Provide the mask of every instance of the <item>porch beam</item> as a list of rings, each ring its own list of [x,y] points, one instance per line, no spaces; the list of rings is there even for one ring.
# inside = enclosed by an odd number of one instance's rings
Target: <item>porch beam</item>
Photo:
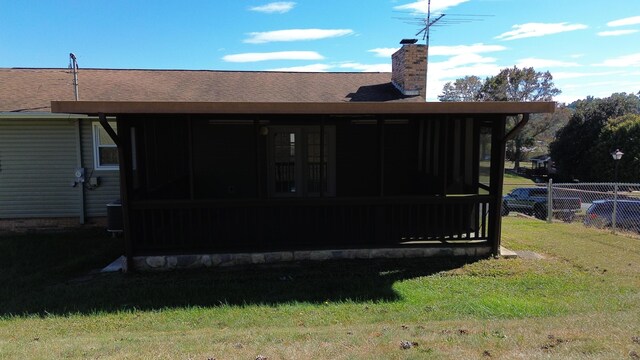
[[[99,113],[98,115],[100,124],[104,129],[117,146],[119,149],[121,145],[121,141],[120,138],[110,125],[108,122],[106,117],[104,113]]]
[[[529,113],[526,113],[522,114],[523,118],[509,131],[505,137],[505,142],[513,139],[524,127],[528,122],[530,118],[530,114]]]

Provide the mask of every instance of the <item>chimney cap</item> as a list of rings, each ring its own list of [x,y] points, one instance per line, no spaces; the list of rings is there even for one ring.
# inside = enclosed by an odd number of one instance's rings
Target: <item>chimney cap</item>
[[[402,45],[409,44],[414,44],[419,40],[417,39],[402,39],[400,42],[400,44],[404,44]]]

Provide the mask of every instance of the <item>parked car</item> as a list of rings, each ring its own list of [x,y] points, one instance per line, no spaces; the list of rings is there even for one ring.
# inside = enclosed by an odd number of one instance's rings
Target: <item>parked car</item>
[[[533,187],[531,188],[516,188],[503,197],[502,210],[502,215],[506,216],[512,211],[534,216],[539,219],[546,219],[548,208],[547,188],[539,187]],[[581,209],[581,200],[577,197],[559,197],[553,196],[553,213],[564,221],[571,222],[575,217],[576,212]]]
[[[618,200],[616,207],[616,228],[633,231],[640,232],[640,200]],[[601,228],[611,227],[614,204],[614,200],[595,200],[587,210],[585,217],[583,222],[585,226],[591,226]]]

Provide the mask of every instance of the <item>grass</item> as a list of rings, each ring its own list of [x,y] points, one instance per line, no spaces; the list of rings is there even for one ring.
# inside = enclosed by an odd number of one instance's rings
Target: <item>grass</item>
[[[348,359],[569,358],[631,358],[640,353],[640,240],[584,228],[578,224],[554,224],[508,216],[503,225],[503,243],[511,249],[535,251],[546,256],[544,260],[492,259],[467,263],[433,259],[416,259],[409,261],[325,262],[298,265],[191,271],[155,274],[100,274],[92,272],[119,255],[121,241],[96,233],[0,237],[0,358],[78,358],[255,359],[259,353],[271,359]],[[399,348],[402,340],[417,344],[408,349]]]
[[[525,187],[534,186],[535,182],[530,179],[516,175],[516,174],[505,172],[504,177],[503,194],[507,194],[515,188],[521,187]]]

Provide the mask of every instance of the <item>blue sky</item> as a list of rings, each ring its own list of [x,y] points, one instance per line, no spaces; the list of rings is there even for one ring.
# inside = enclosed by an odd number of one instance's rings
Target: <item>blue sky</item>
[[[390,56],[402,38],[413,38],[420,29],[419,20],[425,17],[427,1],[381,0],[356,1],[348,0],[304,0],[275,2],[255,0],[166,1],[102,0],[13,1],[0,0],[0,67],[68,67],[69,51],[76,54],[80,68],[193,69],[223,70],[344,71],[390,71]],[[539,71],[551,70],[556,86],[564,92],[556,100],[568,102],[588,96],[605,97],[614,92],[640,92],[640,0],[611,0],[607,2],[590,0],[431,0],[432,14],[445,13],[443,20],[460,18],[460,14],[491,15],[476,21],[437,27],[432,31],[429,62],[428,99],[435,100],[445,82],[467,75],[484,77],[497,74],[501,68],[532,66]]]

